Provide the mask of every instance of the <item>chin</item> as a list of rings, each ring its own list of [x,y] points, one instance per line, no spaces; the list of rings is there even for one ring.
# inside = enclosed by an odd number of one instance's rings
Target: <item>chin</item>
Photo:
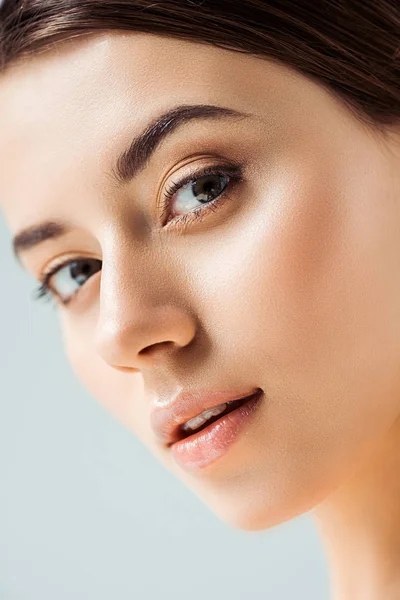
[[[288,514],[284,514],[281,510],[273,512],[264,507],[262,510],[253,510],[249,508],[242,510],[218,510],[210,508],[217,518],[227,525],[235,529],[248,532],[266,530],[276,526],[296,516],[292,513]]]
[[[268,489],[264,489],[264,493],[251,491],[247,494],[242,494],[240,498],[235,498],[220,494],[215,494],[211,497],[202,498],[203,502],[218,519],[229,526],[241,531],[259,531],[269,529],[309,512],[328,496],[326,490],[313,490],[309,488],[306,493],[297,492],[292,495],[284,492],[276,495],[268,494]]]
[[[273,509],[269,507],[267,502],[261,506],[257,506],[250,500],[239,505],[233,502],[224,502],[220,500],[217,502],[203,501],[210,511],[221,521],[227,525],[235,529],[245,531],[257,531],[269,529],[286,521],[300,513],[302,511],[285,511],[280,507]]]

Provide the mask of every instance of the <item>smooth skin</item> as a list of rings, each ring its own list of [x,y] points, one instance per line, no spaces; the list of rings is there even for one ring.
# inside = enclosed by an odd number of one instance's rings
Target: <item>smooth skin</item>
[[[335,600],[385,600],[400,597],[400,128],[381,132],[370,129],[322,85],[279,63],[205,45],[134,32],[102,32],[71,40],[14,65],[0,75],[0,202],[12,234],[42,221],[69,221],[71,231],[20,251],[22,265],[37,279],[59,259],[96,258],[103,265],[78,285],[66,268],[52,284],[75,293],[68,306],[56,300],[68,359],[86,389],[145,444],[158,460],[193,490],[223,521],[243,530],[266,529],[312,509],[329,555]],[[223,390],[262,387],[266,398],[248,429],[222,458],[194,473],[183,471],[156,438],[148,417],[156,397],[167,399],[180,390]],[[248,117],[198,119],[179,127],[159,145],[149,162],[133,179],[121,184],[110,175],[117,158],[154,117],[181,104],[212,104],[247,113]],[[243,180],[230,182],[211,211],[189,191],[181,188],[170,201],[167,224],[158,203],[171,183],[204,166],[222,165],[242,167]],[[204,215],[196,221],[189,214],[200,207]],[[221,175],[212,181],[223,188],[226,182]]]

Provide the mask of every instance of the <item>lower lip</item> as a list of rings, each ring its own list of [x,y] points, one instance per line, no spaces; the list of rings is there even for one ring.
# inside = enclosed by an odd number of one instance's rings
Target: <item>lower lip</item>
[[[254,412],[261,402],[264,393],[260,390],[250,398],[247,402],[231,412],[225,415],[201,431],[173,444],[171,450],[175,460],[185,471],[193,471],[204,468],[215,461],[226,453],[230,447],[238,438],[245,428],[249,423]]]

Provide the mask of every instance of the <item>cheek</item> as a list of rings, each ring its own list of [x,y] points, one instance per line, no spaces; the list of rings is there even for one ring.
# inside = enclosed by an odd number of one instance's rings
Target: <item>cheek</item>
[[[280,179],[270,186],[271,192],[226,233],[209,245],[212,251],[196,254],[196,295],[201,312],[214,343],[233,361],[245,366],[244,376],[254,381],[265,376],[265,384],[280,384],[298,395],[301,389],[315,397],[328,390],[335,395],[339,421],[343,410],[345,414],[352,411],[342,393],[354,398],[359,408],[371,409],[392,411],[398,407],[377,397],[400,382],[400,350],[398,342],[400,335],[400,278],[396,277],[400,242],[395,220],[382,202],[380,190],[375,181],[366,184],[364,190],[349,189],[347,198],[335,182],[327,183],[327,176],[317,177],[318,165],[312,165],[311,173],[297,181]],[[328,399],[318,398],[318,404],[328,404]]]
[[[64,347],[68,361],[74,373],[90,396],[104,408],[120,423],[131,432],[150,451],[152,455],[179,478],[181,473],[166,452],[161,449],[150,426],[150,411],[151,405],[145,393],[144,381],[141,373],[121,373],[112,368],[91,349],[91,344],[82,338],[81,331],[75,335],[73,328],[63,327]]]
[[[264,388],[266,401],[258,423],[252,430],[252,438],[231,452],[220,484],[217,476],[211,486],[201,488],[208,502],[225,520],[244,528],[277,523],[309,509],[324,498],[363,458],[383,432],[392,425],[399,412],[400,383],[399,316],[400,297],[398,281],[393,282],[394,264],[389,264],[394,256],[395,228],[383,210],[380,216],[367,205],[380,201],[379,196],[342,199],[315,182],[282,190],[281,195],[274,196],[275,205],[269,201],[235,228],[235,237],[223,236],[205,260],[200,256],[196,262],[199,283],[196,287],[203,319],[212,334],[214,345],[232,369],[247,382]],[[356,211],[359,202],[359,209],[370,213],[370,223]]]
[[[116,419],[131,431],[143,442],[151,437],[151,433],[148,427],[149,415],[147,414],[143,379],[141,373],[122,373],[108,365],[92,348],[92,337],[83,338],[82,331],[77,332],[71,327],[63,326],[63,339],[65,351],[68,361],[74,373],[87,392]]]

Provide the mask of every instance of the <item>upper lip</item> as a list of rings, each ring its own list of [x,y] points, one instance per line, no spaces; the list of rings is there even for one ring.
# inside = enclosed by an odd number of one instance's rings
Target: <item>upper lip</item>
[[[247,398],[260,391],[260,388],[245,389],[247,390],[225,391],[198,391],[194,392],[186,391],[182,391],[176,395],[168,403],[161,405],[154,404],[150,415],[151,426],[158,439],[168,446],[185,437],[181,429],[182,424],[206,410],[227,402]]]

